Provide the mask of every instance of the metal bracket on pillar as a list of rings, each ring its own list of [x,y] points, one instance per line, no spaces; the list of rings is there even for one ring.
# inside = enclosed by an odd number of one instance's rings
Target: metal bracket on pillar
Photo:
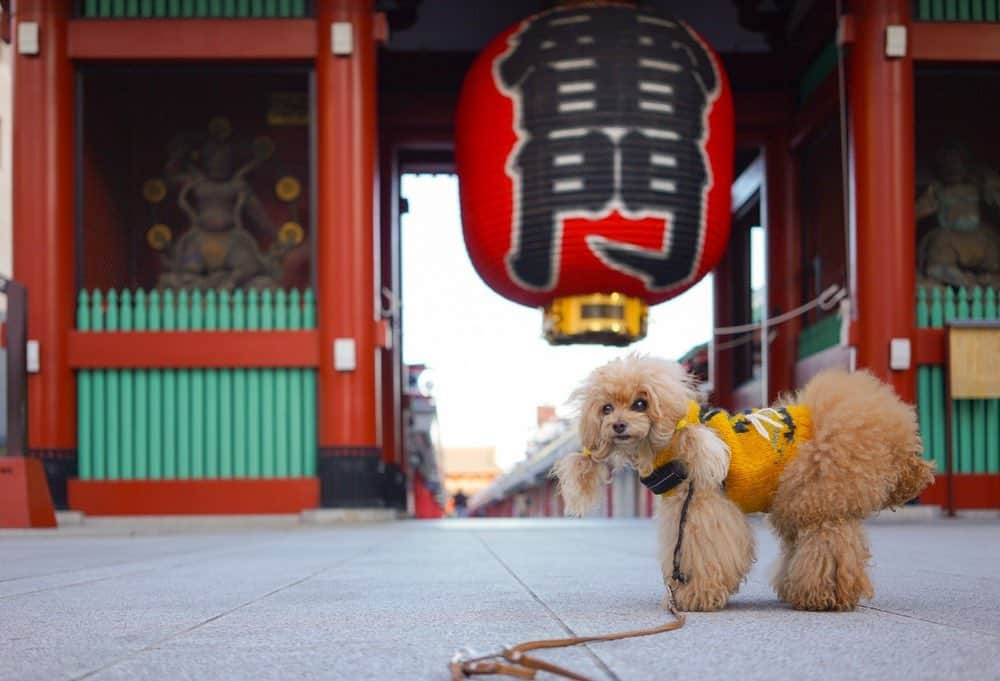
[[[841,16],[838,25],[836,40],[839,46],[844,46],[853,44],[856,39],[855,19],[852,15],[846,14]]]
[[[374,14],[373,23],[373,33],[374,39],[377,45],[386,45],[390,37],[390,29],[387,17],[384,12],[378,12]]]

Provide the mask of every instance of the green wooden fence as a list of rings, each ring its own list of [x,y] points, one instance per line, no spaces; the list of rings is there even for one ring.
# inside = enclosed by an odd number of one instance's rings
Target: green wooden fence
[[[227,18],[239,19],[254,18],[303,18],[312,16],[312,2],[305,0],[80,0],[77,11],[79,17],[88,18],[121,19]]]
[[[914,18],[919,21],[988,22],[995,22],[1000,20],[1000,0],[914,0]]]
[[[78,470],[80,479],[165,479],[312,477],[316,470],[316,370],[300,368],[227,369],[99,369],[78,371]],[[104,295],[99,291],[79,293],[76,328],[80,331],[253,331],[311,329],[316,327],[315,299],[312,291],[214,292],[111,291]]]
[[[798,358],[802,359],[840,344],[841,324],[841,318],[839,314],[832,314],[805,328],[800,331],[798,341]]]
[[[1000,473],[1000,400],[987,400],[955,400],[953,407],[953,424],[952,443],[954,455],[954,471],[958,473]],[[948,320],[998,320],[998,290],[992,288],[948,289],[934,288],[918,288],[916,316],[919,328],[943,328]],[[938,471],[945,471],[945,369],[941,366],[920,366],[918,370],[918,405],[920,424],[926,457],[936,460]]]

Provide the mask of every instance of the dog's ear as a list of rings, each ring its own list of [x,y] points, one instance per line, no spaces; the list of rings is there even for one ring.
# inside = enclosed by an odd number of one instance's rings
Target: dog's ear
[[[723,483],[728,473],[731,454],[727,445],[711,428],[698,424],[692,424],[683,428],[676,433],[673,446],[677,455],[687,466],[689,479],[698,486],[717,487]]]
[[[564,457],[555,463],[548,476],[557,479],[559,492],[562,497],[567,515],[581,516],[599,503],[604,485],[608,482],[610,473],[607,465],[594,460],[592,456],[580,453],[574,453]]]
[[[675,426],[686,413],[688,402],[696,397],[692,384],[692,379],[679,363],[666,360],[650,359],[645,381],[639,388],[648,395],[648,414],[652,423],[652,430],[650,434],[650,440],[654,449],[665,447],[671,440]]]
[[[607,454],[608,443],[603,441],[601,434],[602,415],[600,410],[601,406],[601,398],[596,387],[600,381],[599,372],[594,372],[581,386],[574,390],[570,398],[571,403],[575,404],[579,414],[578,425],[578,431],[581,447],[586,451],[592,454],[596,453],[599,460],[603,460]]]
[[[596,407],[591,404],[591,400],[586,399],[581,402],[578,428],[579,432],[580,445],[586,450],[592,452],[597,451],[601,449],[601,427],[602,419],[600,413]]]

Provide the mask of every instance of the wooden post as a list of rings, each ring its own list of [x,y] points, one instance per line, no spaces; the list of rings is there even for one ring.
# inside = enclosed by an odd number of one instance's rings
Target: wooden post
[[[727,248],[720,263],[713,272],[713,328],[730,326],[733,322],[732,303],[735,291],[734,253],[732,248]],[[719,345],[731,339],[727,336],[716,336],[710,346],[711,358],[711,378],[713,385],[712,403],[723,408],[731,408],[734,388],[734,352],[733,348],[719,349]]]
[[[16,133],[13,137],[13,276],[31,291],[32,305],[28,311],[28,322],[33,338],[39,342],[40,371],[28,375],[28,446],[33,449],[74,449],[76,445],[76,396],[74,375],[68,364],[67,332],[73,325],[75,306],[73,277],[75,271],[74,186],[74,92],[73,69],[67,54],[68,17],[73,3],[62,0],[23,0],[15,4],[14,23],[36,22],[40,40],[38,54],[18,54],[17,46],[13,51],[13,116]]]
[[[764,211],[764,222],[766,230],[767,303],[764,307],[766,318],[774,317],[802,305],[802,259],[800,233],[798,219],[795,164],[785,134],[774,134],[767,143],[764,152],[766,168]],[[795,389],[795,370],[798,357],[797,341],[802,319],[797,317],[771,328],[776,335],[769,345],[768,360],[768,392],[765,403],[770,404],[781,394]],[[767,342],[761,333],[761,343]]]
[[[375,48],[372,0],[328,0],[317,4],[316,118],[317,140],[317,232],[318,314],[320,345],[318,424],[319,447],[329,453],[376,449],[378,441],[376,430],[376,380],[374,214],[376,116],[375,103]],[[353,369],[337,370],[334,365],[334,346],[336,339],[353,344],[356,365]],[[345,29],[352,37],[349,54],[333,54],[332,31]]]
[[[852,225],[856,287],[856,319],[857,364],[893,385],[900,397],[911,403],[915,398],[915,367],[890,369],[890,344],[893,339],[911,340],[915,323],[914,105],[913,66],[911,56],[891,57],[885,55],[886,33],[888,26],[910,27],[910,0],[859,0],[851,3],[854,42],[849,46],[848,95],[850,110],[850,174],[853,203]]]

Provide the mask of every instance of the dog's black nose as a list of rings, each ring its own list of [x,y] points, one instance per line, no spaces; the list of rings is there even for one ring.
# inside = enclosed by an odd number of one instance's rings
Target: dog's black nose
[[[618,422],[613,425],[613,429],[615,433],[620,434],[624,433],[627,427],[624,422]]]

